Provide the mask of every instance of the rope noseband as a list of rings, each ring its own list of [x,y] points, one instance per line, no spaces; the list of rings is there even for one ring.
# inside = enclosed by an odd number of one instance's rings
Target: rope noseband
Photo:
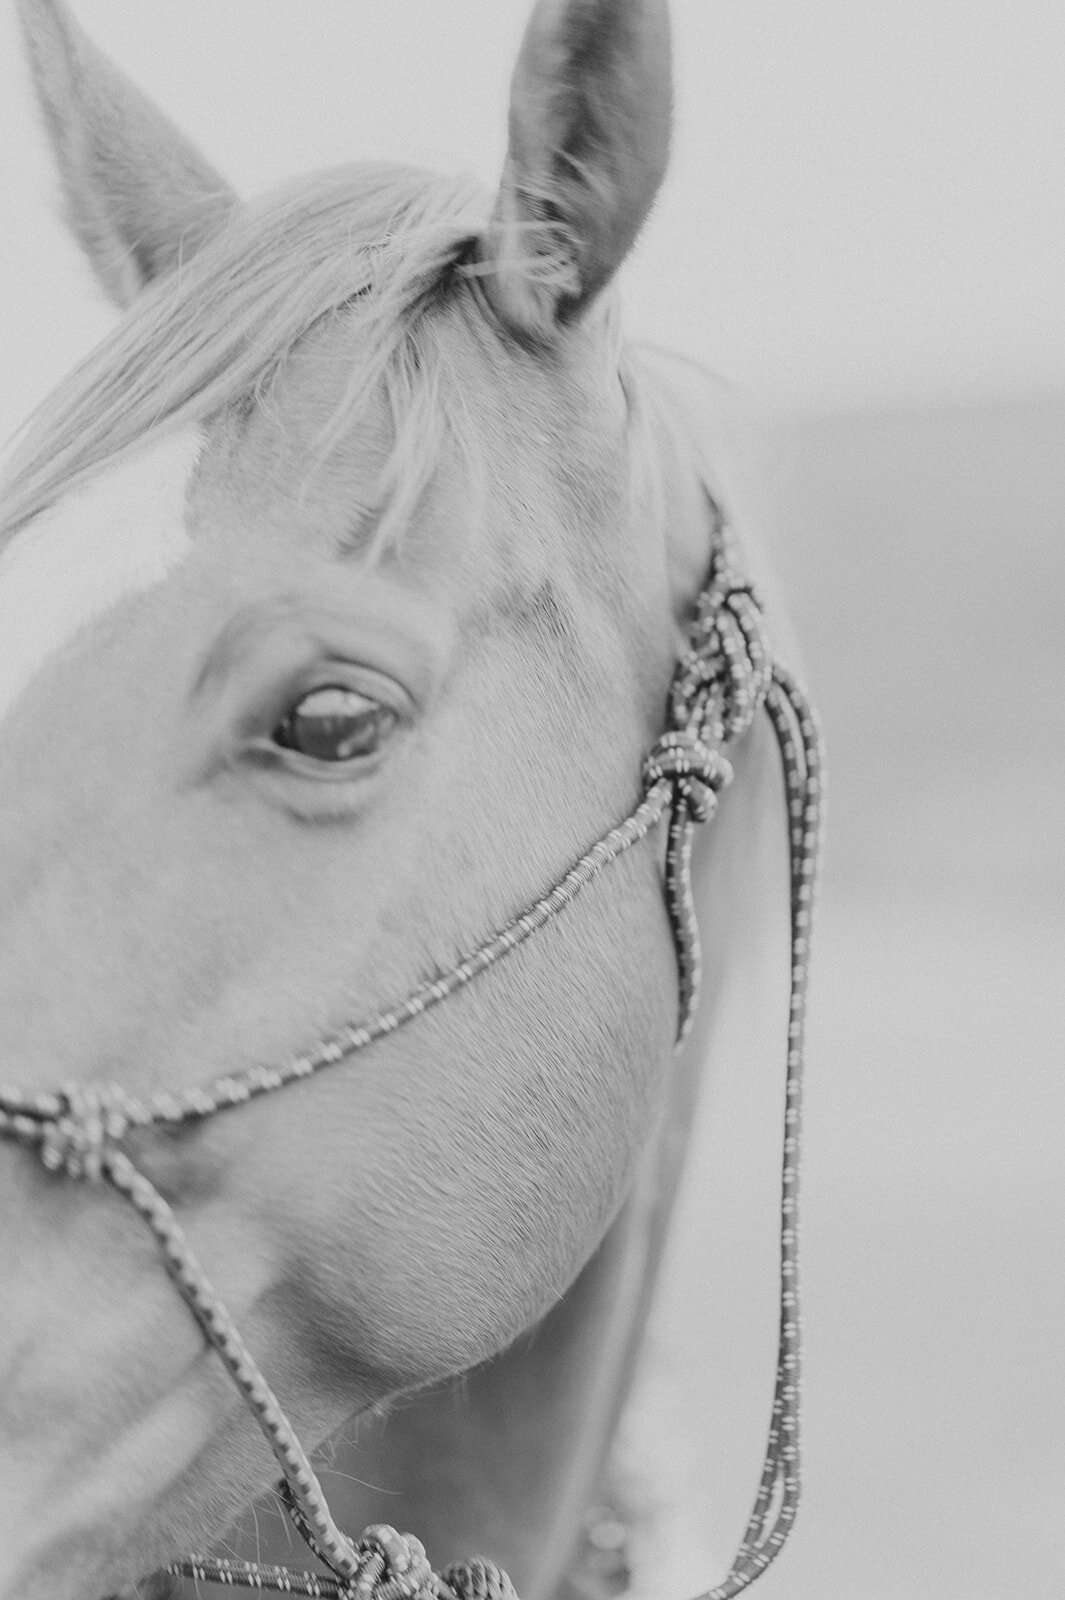
[[[137,1101],[120,1087],[75,1085],[51,1094],[0,1088],[0,1134],[35,1149],[50,1172],[91,1182],[107,1182],[130,1202],[154,1235],[174,1284],[244,1396],[282,1470],[281,1495],[296,1526],[327,1572],[320,1573],[207,1557],[177,1561],[165,1570],[171,1575],[332,1600],[517,1600],[507,1575],[488,1562],[462,1563],[435,1574],[418,1539],[375,1525],[354,1542],[335,1525],[317,1477],[288,1419],[199,1263],[167,1201],[133,1163],[122,1145],[132,1131],[193,1123],[336,1065],[440,1003],[511,953],[570,904],[601,871],[667,819],[664,889],[678,961],[679,1043],[689,1032],[699,991],[701,955],[691,885],[691,850],[695,825],[710,820],[733,771],[723,751],[746,733],[759,709],[767,712],[781,752],[787,800],[791,871],[791,962],[781,1223],[781,1300],[776,1389],[763,1473],[745,1536],[727,1578],[698,1600],[729,1600],[750,1584],[777,1555],[793,1522],[799,1498],[798,1384],[800,1359],[797,1260],[798,1166],[809,928],[819,849],[822,750],[813,712],[795,680],[770,658],[756,592],[738,573],[728,527],[715,504],[713,553],[708,581],[698,600],[686,651],[677,666],[670,695],[669,725],[644,762],[642,798],[629,815],[594,844],[545,895],[442,975],[366,1022],[351,1024],[281,1067],[258,1066],[186,1091]]]

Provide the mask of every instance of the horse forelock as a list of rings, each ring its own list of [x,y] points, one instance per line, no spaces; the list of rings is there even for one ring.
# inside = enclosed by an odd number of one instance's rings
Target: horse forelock
[[[483,235],[490,200],[474,181],[387,164],[355,164],[283,188],[235,210],[225,226],[179,269],[145,291],[115,329],[48,398],[17,435],[0,476],[0,550],[20,530],[98,475],[183,429],[200,430],[228,411],[242,414],[271,407],[294,354],[319,329],[351,358],[346,379],[301,468],[304,480],[287,486],[295,497],[314,487],[317,474],[363,422],[372,404],[385,421],[389,439],[374,481],[345,482],[354,525],[370,530],[358,553],[373,560],[400,542],[448,450],[464,472],[471,522],[478,519],[486,474],[511,461],[511,439],[486,444],[493,430],[477,394],[482,368],[453,363],[454,342],[440,338],[441,319],[431,313],[448,297],[465,301],[480,363],[502,338],[481,292],[481,281],[492,268],[477,257],[476,240]],[[654,492],[658,453],[633,376],[624,382],[624,357],[612,295],[604,295],[590,322],[591,383],[621,400],[623,448],[605,461],[599,478],[616,490],[619,470],[658,523]],[[515,427],[534,441],[554,419],[557,467],[574,458],[584,522],[605,521],[588,457],[600,444],[596,423],[583,419],[583,394],[571,402],[569,419],[561,421],[557,385],[544,403],[512,386],[510,370],[496,381],[513,405]],[[619,577],[616,597],[623,606],[631,585]],[[527,535],[505,558],[511,572]],[[543,571],[534,571],[530,590],[543,582]],[[507,527],[496,527],[497,544],[506,540]]]
[[[437,464],[441,430],[426,426],[440,409],[429,403],[434,381],[433,352],[422,334],[423,312],[441,290],[483,224],[488,200],[474,182],[397,166],[360,164],[321,174],[312,181],[286,187],[238,209],[223,228],[188,262],[145,292],[116,328],[29,418],[9,449],[0,489],[0,543],[111,462],[182,426],[197,426],[230,407],[257,404],[268,393],[274,376],[309,332],[337,311],[358,325],[360,357],[334,416],[321,433],[323,459],[349,430],[371,395],[381,393],[395,425],[395,460],[386,460],[379,488],[382,503],[397,501],[396,522],[420,495]],[[406,423],[413,410],[419,448],[412,450]],[[461,428],[461,410],[450,423]]]

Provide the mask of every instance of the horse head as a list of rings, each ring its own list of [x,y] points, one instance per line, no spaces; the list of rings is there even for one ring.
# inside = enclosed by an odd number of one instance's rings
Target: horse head
[[[659,731],[676,646],[707,556],[697,479],[619,334],[612,280],[651,207],[666,161],[670,107],[667,10],[658,0],[538,0],[513,78],[507,162],[495,200],[471,183],[388,166],[350,166],[247,204],[88,41],[60,3],[20,0],[27,43],[72,226],[122,316],[114,332],[51,396],[17,441],[0,495],[0,1078],[30,1091],[113,1082],[140,1099],[297,1056],[318,1038],[409,993],[541,893],[637,797],[641,758]],[[660,852],[632,851],[561,920],[454,1000],[322,1076],[173,1132],[130,1135],[137,1164],[170,1203],[305,1437],[496,1353],[559,1298],[616,1214],[653,1119],[676,1028],[676,979],[662,905]],[[4,1307],[0,1338],[0,1594],[55,1600],[123,1584],[222,1526],[272,1475],[251,1422],[160,1267],[152,1241],[106,1186],[64,1183],[6,1144],[0,1150]]]

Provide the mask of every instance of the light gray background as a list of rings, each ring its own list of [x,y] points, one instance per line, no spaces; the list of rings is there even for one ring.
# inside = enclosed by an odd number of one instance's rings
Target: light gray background
[[[702,358],[755,401],[760,420],[748,487],[777,554],[829,730],[833,776],[828,880],[818,940],[807,1178],[808,1487],[805,1511],[786,1559],[758,1588],[766,1600],[1048,1600],[1064,1592],[1061,1352],[1063,1048],[1065,450],[1065,9],[1059,1],[943,0],[855,6],[846,0],[676,0],[678,130],[671,182],[626,280],[631,328]],[[246,190],[313,166],[374,154],[496,175],[502,154],[506,81],[526,13],[525,0],[224,0],[78,0],[77,13],[98,38]],[[0,437],[112,323],[55,215],[54,186],[19,59],[11,0],[0,5]],[[728,1285],[705,1284],[707,1316]],[[735,1440],[720,1438],[723,1483]]]

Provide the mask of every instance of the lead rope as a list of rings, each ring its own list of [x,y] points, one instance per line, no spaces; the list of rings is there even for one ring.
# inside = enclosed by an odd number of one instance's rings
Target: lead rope
[[[296,1527],[328,1573],[301,1572],[261,1563],[202,1556],[174,1562],[164,1570],[172,1576],[331,1600],[517,1600],[506,1572],[487,1562],[457,1563],[436,1575],[419,1540],[381,1524],[369,1528],[354,1542],[335,1525],[320,1483],[290,1423],[198,1261],[168,1203],[120,1147],[127,1136],[140,1129],[187,1124],[241,1104],[339,1063],[437,1005],[516,949],[575,899],[607,865],[643,839],[668,815],[664,891],[678,958],[679,1044],[690,1030],[699,988],[701,954],[689,873],[694,825],[710,820],[733,770],[721,750],[743,736],[764,705],[780,747],[788,806],[791,877],[791,965],[781,1226],[781,1305],[776,1383],[765,1465],[744,1539],[726,1579],[697,1600],[730,1600],[752,1582],[778,1554],[794,1519],[799,1495],[798,1397],[800,1348],[797,1255],[798,1164],[810,917],[819,854],[821,747],[813,711],[793,677],[770,661],[756,591],[738,574],[730,532],[714,502],[715,538],[709,580],[698,601],[688,648],[678,665],[670,695],[670,725],[644,764],[644,796],[631,813],[581,857],[553,889],[449,970],[366,1023],[352,1024],[281,1067],[256,1066],[201,1087],[137,1102],[118,1086],[73,1085],[50,1095],[0,1088],[0,1134],[35,1148],[49,1171],[77,1179],[108,1182],[132,1204],[154,1235],[175,1285],[244,1396],[284,1474],[280,1493]]]

